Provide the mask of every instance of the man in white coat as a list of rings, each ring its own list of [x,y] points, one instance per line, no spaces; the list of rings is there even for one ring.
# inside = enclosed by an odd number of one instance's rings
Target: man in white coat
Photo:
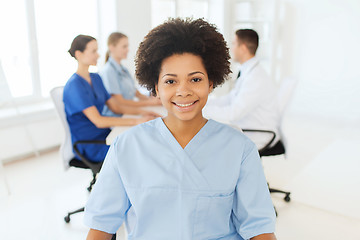
[[[279,139],[278,128],[279,117],[276,100],[277,96],[277,85],[268,75],[261,65],[255,55],[259,42],[258,34],[254,30],[248,29],[241,29],[236,31],[236,34],[232,50],[234,60],[241,64],[240,71],[234,87],[231,92],[226,95],[219,98],[210,99],[204,109],[204,115],[215,120],[233,125],[242,129],[251,129],[270,130],[275,132],[277,137],[273,143],[275,144]],[[267,133],[249,133],[245,132],[255,143],[260,150],[273,137]]]

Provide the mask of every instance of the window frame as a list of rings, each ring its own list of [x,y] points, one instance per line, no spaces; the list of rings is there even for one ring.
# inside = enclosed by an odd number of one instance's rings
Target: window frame
[[[6,106],[9,101],[13,105],[19,106],[24,105],[35,104],[41,102],[45,102],[50,101],[50,96],[42,96],[42,90],[40,72],[39,46],[38,45],[37,32],[35,10],[35,0],[23,0],[25,10],[26,18],[26,26],[28,39],[27,39],[29,47],[29,54],[30,62],[29,64],[30,68],[32,91],[30,95],[15,97],[14,95],[10,100],[3,102]],[[101,28],[102,21],[100,19],[101,15],[102,15],[100,11],[97,11],[97,31]],[[96,0],[96,4],[98,9],[100,8],[101,2],[100,0]],[[117,7],[116,1],[114,1],[110,3]],[[99,37],[98,41],[104,40]]]

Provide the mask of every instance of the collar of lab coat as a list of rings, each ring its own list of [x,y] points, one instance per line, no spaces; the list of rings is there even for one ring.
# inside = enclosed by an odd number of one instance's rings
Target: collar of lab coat
[[[257,63],[258,63],[258,59],[255,57],[252,58],[243,63],[240,67],[241,72],[241,76],[245,75],[252,70],[253,66],[254,68]]]

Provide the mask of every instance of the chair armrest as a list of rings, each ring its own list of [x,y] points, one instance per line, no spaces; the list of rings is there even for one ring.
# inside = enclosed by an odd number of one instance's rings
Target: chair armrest
[[[243,132],[254,132],[265,133],[272,134],[272,138],[270,140],[264,147],[259,150],[258,150],[260,154],[261,156],[261,154],[264,150],[268,149],[275,139],[276,137],[276,133],[274,131],[268,130],[251,129],[242,129]]]
[[[81,154],[77,146],[80,144],[102,144],[106,145],[106,144],[105,140],[79,140],[81,141],[76,141],[73,145],[74,150],[76,153],[84,163],[86,165],[92,170],[93,174],[97,174],[100,170],[102,165],[102,162],[97,163],[89,161],[86,157]]]

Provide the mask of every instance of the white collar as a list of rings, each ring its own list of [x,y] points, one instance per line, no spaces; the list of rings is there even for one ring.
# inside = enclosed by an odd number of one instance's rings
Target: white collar
[[[253,57],[242,64],[241,65],[240,67],[241,75],[248,73],[255,65],[259,62],[257,58],[255,56]]]

